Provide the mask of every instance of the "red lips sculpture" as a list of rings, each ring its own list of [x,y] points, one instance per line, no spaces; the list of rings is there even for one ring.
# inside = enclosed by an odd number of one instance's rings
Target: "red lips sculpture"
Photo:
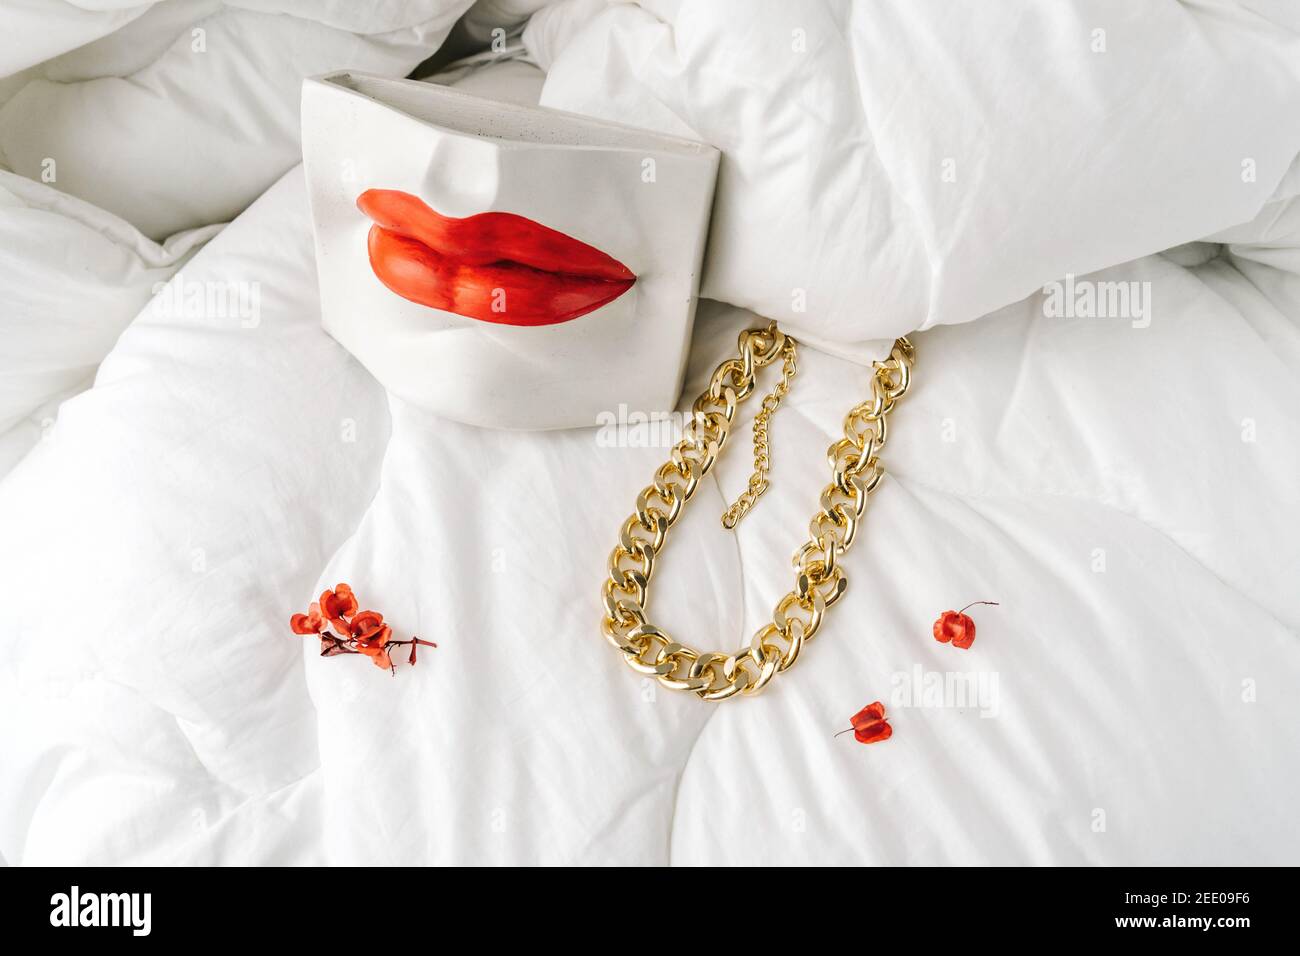
[[[392,292],[418,304],[491,323],[519,326],[546,326],[577,319],[620,297],[633,286],[637,277],[620,262],[596,248],[525,217],[505,212],[487,212],[460,219],[442,216],[417,196],[397,190],[370,189],[360,195],[356,206],[375,223],[368,236],[368,254],[373,273]]]

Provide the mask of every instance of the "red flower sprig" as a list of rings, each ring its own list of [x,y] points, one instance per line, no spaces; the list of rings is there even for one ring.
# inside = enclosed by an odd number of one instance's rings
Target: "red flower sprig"
[[[392,649],[410,645],[408,664],[417,664],[417,646],[437,647],[436,643],[413,637],[408,640],[393,640],[391,626],[385,623],[381,613],[370,610],[358,611],[359,605],[351,586],[341,582],[335,589],[324,591],[318,602],[311,604],[306,614],[293,614],[290,620],[290,627],[294,633],[302,635],[318,635],[321,642],[321,657],[329,657],[345,654],[361,654],[369,657],[376,666],[397,672],[391,656]]]
[[[951,642],[952,646],[963,649],[969,649],[975,640],[976,626],[972,618],[964,613],[969,608],[978,605],[998,606],[998,602],[984,601],[976,601],[957,611],[948,610],[942,613],[933,625],[933,634],[936,640],[943,643]]]
[[[858,742],[868,744],[885,740],[892,736],[892,727],[885,716],[884,704],[878,701],[869,704],[851,718],[851,727],[833,735],[837,737],[845,733],[853,732]]]

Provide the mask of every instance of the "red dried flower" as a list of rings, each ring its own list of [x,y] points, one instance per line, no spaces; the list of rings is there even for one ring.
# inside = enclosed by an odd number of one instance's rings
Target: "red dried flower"
[[[385,623],[382,613],[370,610],[358,612],[359,603],[348,584],[340,583],[335,589],[324,591],[319,602],[311,605],[307,614],[293,614],[290,619],[290,627],[296,634],[320,636],[321,656],[330,657],[345,654],[361,654],[369,657],[376,666],[396,671],[390,653],[391,647],[411,645],[408,663],[415,665],[417,646],[437,647],[435,643],[415,637],[400,641],[392,640],[392,627]]]
[[[348,631],[351,637],[361,640],[365,640],[378,633],[383,626],[383,616],[378,612],[367,610],[356,615],[348,624]]]
[[[359,604],[350,586],[344,583],[340,583],[334,590],[326,590],[320,597],[319,604],[322,614],[338,629],[346,632],[347,627],[344,619],[356,613]]]
[[[979,601],[968,605],[959,611],[948,610],[942,613],[933,625],[933,633],[936,640],[943,643],[950,643],[957,648],[968,649],[972,645],[976,635],[976,626],[972,618],[964,613],[970,607],[978,605],[988,605],[997,606],[997,602]]]
[[[851,727],[836,734],[836,736],[853,731],[856,741],[866,744],[882,741],[892,736],[892,727],[885,716],[884,704],[877,701],[866,706],[850,719]]]
[[[377,623],[375,619],[383,620],[374,612],[364,612],[374,616],[367,620],[360,633],[353,633],[353,645],[358,652],[370,657],[376,666],[392,669],[392,664],[387,648],[391,635],[391,627]],[[354,627],[361,616],[352,622]]]
[[[307,614],[294,614],[290,620],[291,629],[297,634],[304,635],[320,633],[325,624],[318,604],[314,603],[309,607]]]

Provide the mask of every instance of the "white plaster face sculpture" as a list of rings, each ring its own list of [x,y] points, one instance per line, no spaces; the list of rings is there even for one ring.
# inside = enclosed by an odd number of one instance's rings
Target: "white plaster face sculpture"
[[[479,426],[532,429],[594,425],[600,414],[624,405],[645,412],[671,410],[677,401],[688,347],[719,154],[709,146],[550,110],[499,103],[431,84],[338,72],[304,82],[302,111],[304,159],[313,217],[324,327],[396,395],[436,413]]]

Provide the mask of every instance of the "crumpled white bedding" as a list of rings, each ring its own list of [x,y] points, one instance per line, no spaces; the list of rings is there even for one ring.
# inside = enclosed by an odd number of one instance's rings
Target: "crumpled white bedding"
[[[1300,152],[1300,125],[1292,120],[1300,76],[1300,37],[1294,10],[1266,3],[1101,0],[1042,4],[1033,0],[955,5],[947,0],[646,0],[638,4],[572,0],[540,11],[523,36],[548,73],[542,104],[703,138],[723,151],[702,295],[746,306],[827,347],[976,319],[1068,273],[1083,274],[1197,238],[1254,218]]]
[[[3,298],[4,351],[0,351],[0,476],[10,469],[53,423],[59,401],[89,386],[98,365],[124,329],[163,283],[208,239],[220,231],[220,225],[206,225],[178,233],[161,243],[151,241],[118,217],[45,184],[0,169],[0,292]]]
[[[61,54],[31,69],[0,106],[0,166],[47,183],[52,170],[60,189],[125,218],[153,240],[179,231],[232,218],[300,159],[298,105],[302,77],[346,65],[384,75],[405,76],[436,48],[472,0],[406,0],[378,5],[335,0],[167,0],[137,3],[121,0],[23,0],[17,9],[0,14],[9,37],[42,36],[41,52]],[[0,76],[31,65],[29,47],[0,48]]]
[[[46,437],[0,484],[0,570],[7,620],[0,646],[0,855],[11,863],[1285,863],[1297,858],[1290,796],[1300,775],[1300,710],[1290,690],[1300,673],[1293,589],[1299,568],[1300,222],[1294,176],[1270,182],[1252,223],[1077,280],[1149,282],[1150,320],[1046,317],[1040,292],[971,323],[920,332],[914,388],[893,418],[883,482],[847,564],[850,588],[798,665],[760,698],[715,706],[659,689],[629,672],[599,635],[599,585],[618,524],[665,449],[609,446],[597,428],[535,435],[486,431],[437,420],[393,400],[320,329],[305,192],[295,169],[184,265],[184,281],[257,283],[261,319],[144,308],[104,361],[93,389],[64,403]],[[773,422],[773,486],[733,537],[716,519],[748,474],[746,413],[731,449],[686,513],[657,569],[654,612],[662,625],[694,643],[731,647],[745,641],[789,585],[789,560],[826,478],[823,454],[865,383],[871,349],[846,341],[833,350],[804,347],[794,389]],[[322,660],[286,627],[288,615],[341,579],[398,626],[441,645],[393,679],[360,659]],[[717,301],[701,305],[686,398],[758,316]],[[934,642],[929,627],[939,611],[983,599],[976,645],[965,652]],[[463,80],[489,96],[535,98],[540,75],[509,62]],[[833,735],[862,704],[885,701],[895,737],[870,748]],[[973,700],[926,690],[950,675],[970,677]]]

